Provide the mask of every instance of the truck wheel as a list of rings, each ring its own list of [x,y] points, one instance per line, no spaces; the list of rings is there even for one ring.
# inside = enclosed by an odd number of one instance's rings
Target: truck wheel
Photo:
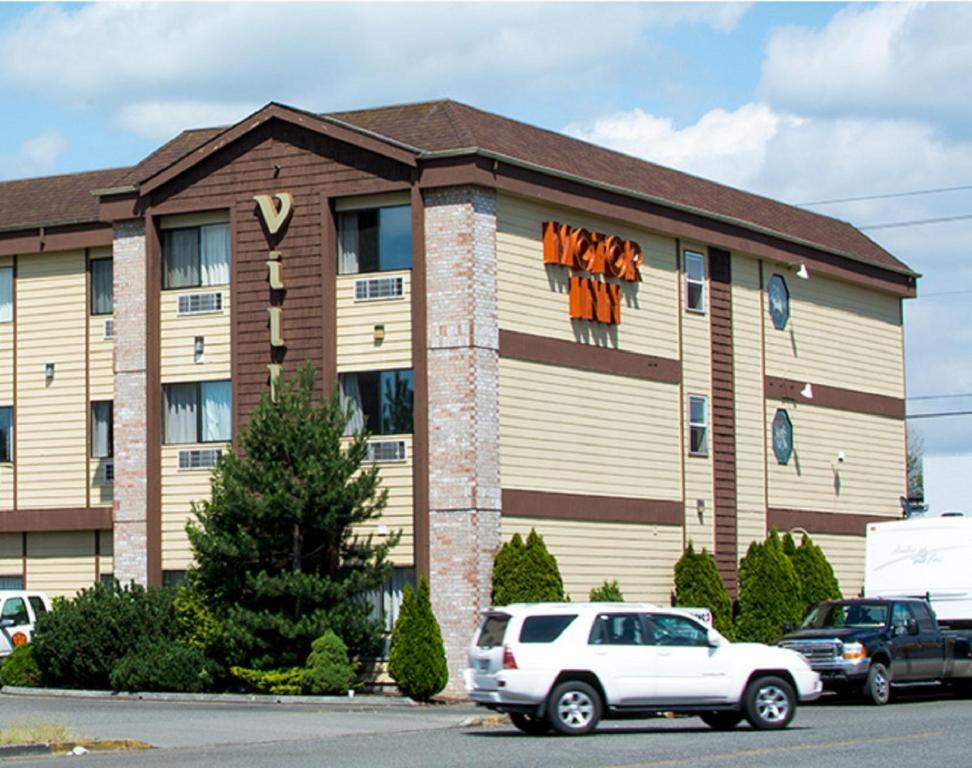
[[[792,687],[787,681],[777,676],[768,675],[755,678],[750,682],[744,693],[743,708],[746,718],[753,728],[762,730],[783,729],[789,724],[795,714],[796,704],[796,696]]]
[[[873,662],[869,668],[864,689],[865,698],[872,704],[877,705],[883,705],[887,704],[890,698],[890,675],[885,665],[879,662]]]
[[[718,731],[726,731],[734,729],[743,718],[741,713],[733,711],[715,711],[703,713],[700,716],[703,722],[711,728]]]
[[[551,727],[545,718],[523,713],[511,713],[510,716],[513,725],[522,732],[531,735],[542,735],[548,733]]]
[[[556,686],[550,694],[547,705],[547,717],[551,726],[559,732],[566,735],[584,735],[594,730],[601,716],[601,703],[599,694],[591,685],[578,680],[568,680]]]

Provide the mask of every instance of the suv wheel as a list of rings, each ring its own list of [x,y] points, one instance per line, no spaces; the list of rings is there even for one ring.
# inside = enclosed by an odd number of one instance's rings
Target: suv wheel
[[[871,703],[875,705],[883,705],[887,704],[890,698],[890,675],[886,666],[879,662],[873,662],[869,668],[864,689],[865,698]]]
[[[777,676],[760,676],[751,681],[745,691],[743,705],[746,718],[753,727],[760,730],[781,729],[786,727],[794,717],[796,706],[796,697],[792,686],[785,680]]]
[[[714,730],[721,731],[726,731],[734,729],[743,718],[741,713],[733,711],[715,711],[702,713],[700,716],[703,722]]]
[[[515,713],[510,713],[510,718],[514,726],[522,732],[531,735],[542,735],[548,733],[551,727],[545,718],[535,716],[530,714],[513,712]]]
[[[550,725],[560,733],[568,735],[583,735],[589,733],[596,727],[601,715],[601,700],[596,690],[587,683],[577,680],[568,680],[556,686],[549,696],[547,706],[547,718]]]

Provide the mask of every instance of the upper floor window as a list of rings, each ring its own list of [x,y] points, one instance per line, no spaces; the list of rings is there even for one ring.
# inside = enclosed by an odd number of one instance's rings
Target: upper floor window
[[[13,271],[12,267],[2,267],[0,270],[0,322],[12,322],[13,318]]]
[[[688,310],[700,312],[705,312],[705,260],[702,254],[685,250],[684,255],[686,282],[686,305]]]
[[[689,449],[690,455],[699,456],[708,456],[708,429],[707,396],[690,395],[688,399],[689,411],[690,444]]]
[[[113,401],[96,401],[91,403],[91,458],[109,458],[113,456]]]
[[[102,315],[113,314],[113,262],[111,258],[94,259],[90,263],[90,310],[92,315]]]
[[[218,442],[229,441],[232,437],[232,392],[230,380],[169,384],[163,386],[163,441],[167,444]]]
[[[162,229],[162,286],[167,289],[230,284],[230,236],[228,223],[217,223],[191,227]]]
[[[13,461],[13,410],[11,406],[0,407],[0,463],[9,463]]]
[[[345,405],[350,408],[350,417],[344,435],[351,435],[365,429],[374,435],[405,434],[413,432],[413,404],[414,392],[412,371],[408,369],[351,373],[339,375],[342,396]]]
[[[411,206],[405,205],[342,212],[338,214],[337,226],[338,238],[338,274],[353,274],[411,269],[412,260]]]
[[[769,310],[770,316],[774,326],[777,330],[784,330],[788,320],[790,312],[789,291],[783,277],[775,273],[771,278],[767,287]]]

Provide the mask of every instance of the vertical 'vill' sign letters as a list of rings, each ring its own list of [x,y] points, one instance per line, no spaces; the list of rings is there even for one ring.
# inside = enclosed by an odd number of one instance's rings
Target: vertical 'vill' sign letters
[[[293,208],[293,196],[285,192],[272,195],[258,195],[254,197],[269,235],[276,235],[290,218]],[[267,365],[270,376],[271,399],[276,403],[277,395],[277,387],[282,368],[274,356],[274,351],[284,347],[282,307],[272,305],[268,307],[271,354],[271,363]],[[278,291],[285,289],[280,250],[271,250],[266,261],[268,282],[271,290]]]

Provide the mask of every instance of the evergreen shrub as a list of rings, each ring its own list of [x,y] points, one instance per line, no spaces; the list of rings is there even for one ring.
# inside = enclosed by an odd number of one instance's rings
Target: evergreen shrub
[[[714,557],[704,547],[700,553],[695,552],[693,544],[690,540],[688,545],[674,568],[675,586],[674,604],[678,606],[707,608],[712,614],[714,628],[729,639],[733,639],[732,610],[731,603],[726,589],[720,576]]]
[[[392,632],[389,654],[389,672],[403,694],[418,701],[427,701],[444,688],[448,680],[448,667],[440,628],[431,606],[428,581],[422,577],[415,592],[406,584],[400,611]]]
[[[800,583],[792,563],[786,555],[778,533],[774,528],[764,543],[752,542],[740,565],[739,580],[739,613],[735,623],[736,639],[749,642],[772,643],[782,635],[786,624],[796,625],[802,617],[802,606],[800,592]]]
[[[36,661],[32,644],[28,643],[15,647],[12,651],[4,660],[0,670],[0,683],[7,686],[24,687],[37,687],[41,685],[41,672]]]
[[[343,694],[355,684],[355,670],[348,658],[347,648],[341,639],[332,630],[328,630],[312,643],[312,649],[307,661],[303,678],[303,687],[305,692],[313,694]]]
[[[589,596],[590,602],[625,602],[617,580],[605,581],[599,586],[591,589]]]
[[[800,546],[795,548],[790,558],[800,582],[801,611],[803,616],[812,607],[822,601],[841,598],[842,596],[838,581],[831,566],[822,549],[813,542],[809,535],[803,535]]]
[[[547,549],[542,537],[532,528],[525,543],[517,533],[509,542],[504,543],[494,559],[492,604],[498,606],[521,602],[560,602],[566,599],[562,579],[556,559]]]
[[[231,675],[242,682],[250,689],[260,693],[279,695],[299,695],[302,691],[305,669],[301,667],[284,668],[267,670],[260,670],[234,666],[230,670]]]
[[[206,660],[201,652],[173,640],[159,640],[144,643],[121,658],[111,670],[110,681],[112,689],[118,691],[164,691],[197,692],[203,691],[211,678]]]

